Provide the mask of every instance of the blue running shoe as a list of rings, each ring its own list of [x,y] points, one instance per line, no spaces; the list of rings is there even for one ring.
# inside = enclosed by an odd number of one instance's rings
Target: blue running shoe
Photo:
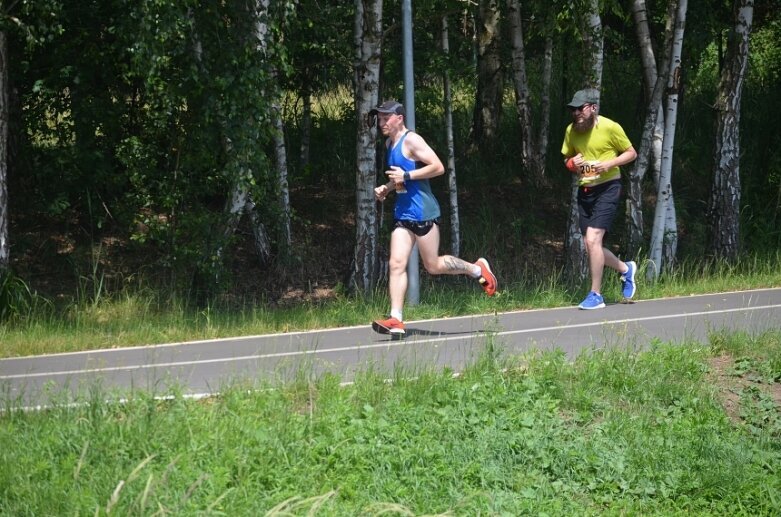
[[[584,310],[588,310],[604,308],[605,306],[604,300],[602,295],[593,291],[591,291],[584,300],[580,303],[579,308]]]
[[[621,276],[622,288],[622,294],[625,300],[631,299],[636,293],[635,275],[637,267],[635,261],[628,261],[626,264],[629,270]]]

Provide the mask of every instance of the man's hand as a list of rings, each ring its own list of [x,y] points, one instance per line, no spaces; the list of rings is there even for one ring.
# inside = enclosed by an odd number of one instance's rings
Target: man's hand
[[[565,165],[567,169],[574,173],[579,174],[584,161],[581,153],[579,153],[572,157],[571,157],[565,161]]]
[[[388,194],[389,194],[390,190],[387,184],[384,184],[374,189],[376,199],[379,201],[384,201]]]
[[[404,170],[397,166],[391,166],[390,169],[385,172],[386,176],[392,181],[396,184],[403,183],[404,181]]]

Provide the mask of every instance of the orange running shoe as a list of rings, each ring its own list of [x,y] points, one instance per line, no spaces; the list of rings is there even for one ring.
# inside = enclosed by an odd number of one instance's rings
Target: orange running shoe
[[[372,323],[373,330],[381,334],[388,334],[396,336],[403,336],[405,333],[405,328],[404,323],[396,318],[392,317],[384,320],[377,320]]]
[[[494,295],[498,287],[498,282],[489,265],[486,259],[480,258],[474,263],[479,266],[481,270],[481,275],[478,280],[486,294],[490,297]]]

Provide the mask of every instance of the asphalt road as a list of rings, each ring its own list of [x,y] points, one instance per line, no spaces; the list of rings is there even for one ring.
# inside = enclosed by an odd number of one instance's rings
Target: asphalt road
[[[207,396],[236,383],[276,382],[321,376],[324,372],[337,373],[345,383],[351,381],[357,372],[373,369],[391,377],[398,374],[413,375],[423,369],[448,367],[457,372],[476,359],[490,343],[505,353],[519,353],[533,349],[561,349],[572,359],[584,350],[611,347],[643,348],[655,340],[678,342],[693,340],[705,342],[710,331],[743,330],[753,334],[768,329],[781,329],[781,289],[777,288],[643,301],[631,304],[612,304],[601,310],[583,311],[573,307],[407,322],[407,337],[403,340],[391,340],[390,336],[376,334],[367,326],[82,352],[0,360],[0,390],[6,407],[40,407],[88,399],[98,391],[112,397],[124,397],[132,390],[142,390],[162,396],[175,392],[193,396]]]

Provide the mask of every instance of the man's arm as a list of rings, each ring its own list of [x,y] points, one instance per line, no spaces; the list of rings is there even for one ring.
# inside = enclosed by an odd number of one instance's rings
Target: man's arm
[[[636,159],[637,154],[633,146],[630,147],[614,158],[612,159],[599,162],[595,162],[591,165],[594,173],[598,173],[600,174],[609,170],[614,167],[620,167],[626,164],[630,163]]]
[[[631,146],[625,150],[614,159],[603,162],[605,164],[605,168],[608,169],[614,167],[619,167],[630,163],[636,159],[637,153],[633,146]]]
[[[439,176],[444,173],[444,166],[439,158],[433,150],[421,136],[411,131],[403,142],[405,154],[411,159],[417,162],[424,164],[424,166],[409,172],[409,178],[415,180],[431,178]]]

